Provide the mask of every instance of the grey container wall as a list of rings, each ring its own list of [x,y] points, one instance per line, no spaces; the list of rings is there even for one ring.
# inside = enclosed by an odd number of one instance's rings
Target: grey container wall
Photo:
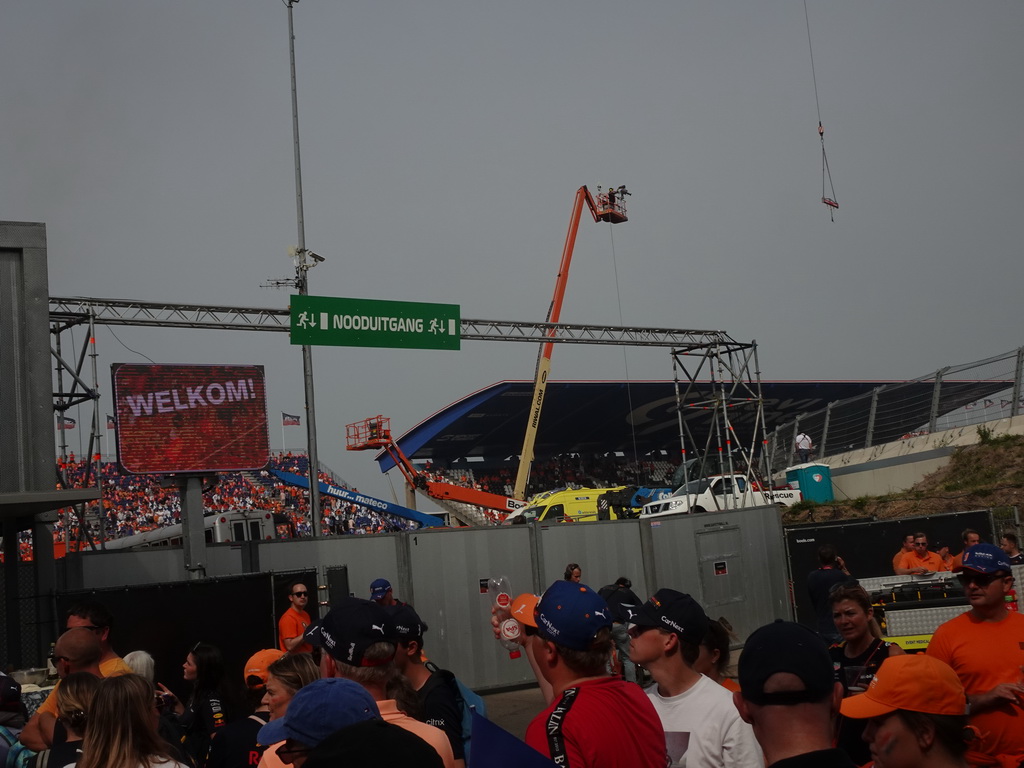
[[[650,523],[656,584],[660,587],[669,587],[689,593],[700,603],[711,618],[725,617],[732,625],[739,639],[743,640],[756,628],[777,618],[793,618],[788,592],[785,551],[779,514],[775,506],[662,518]]]
[[[397,598],[412,603],[429,628],[424,640],[427,657],[458,675],[468,685],[481,690],[519,685],[534,681],[526,658],[512,660],[490,632],[491,602],[480,583],[495,575],[508,576],[513,593],[540,591],[562,577],[567,562],[581,564],[584,582],[597,589],[623,575],[632,580],[636,594],[645,598],[662,586],[692,593],[712,617],[726,616],[742,640],[755,628],[778,617],[791,618],[782,531],[777,508],[769,507],[647,520],[416,531],[398,534],[258,542],[255,556],[246,560],[242,545],[212,545],[207,548],[207,576],[216,577],[241,573],[246,561],[261,571],[281,573],[316,568],[324,585],[327,569],[346,566],[350,590],[358,597],[368,597],[370,581],[381,576],[391,581]],[[72,556],[68,574],[68,589],[95,588],[185,579],[180,548]]]

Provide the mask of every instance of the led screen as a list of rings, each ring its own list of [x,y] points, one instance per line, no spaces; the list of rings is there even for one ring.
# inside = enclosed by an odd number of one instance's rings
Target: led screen
[[[118,459],[123,468],[129,473],[176,473],[259,469],[269,461],[269,443],[264,370],[262,366],[113,364],[112,368],[113,390],[116,408],[116,438]]]

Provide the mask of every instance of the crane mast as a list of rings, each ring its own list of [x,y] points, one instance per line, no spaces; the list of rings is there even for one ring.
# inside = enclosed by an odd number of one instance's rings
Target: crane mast
[[[596,201],[585,184],[577,190],[572,213],[556,281],[553,299],[550,303],[545,323],[558,323],[564,296],[576,238],[584,205],[588,208],[595,221],[606,221],[612,224],[628,221],[623,198],[630,194],[625,187],[611,188],[604,192],[599,191]],[[540,345],[535,372],[534,387],[513,494],[516,499],[524,499],[528,480],[534,457],[534,449],[551,363],[551,357],[554,344],[549,341]],[[547,335],[554,336],[553,330]]]

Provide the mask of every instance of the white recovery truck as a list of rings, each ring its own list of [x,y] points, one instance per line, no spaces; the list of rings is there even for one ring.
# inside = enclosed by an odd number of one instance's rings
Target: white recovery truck
[[[678,514],[698,513],[728,509],[776,505],[787,508],[802,499],[800,491],[791,489],[765,489],[742,474],[715,475],[693,480],[678,488],[671,496],[646,504],[642,509],[641,518]]]

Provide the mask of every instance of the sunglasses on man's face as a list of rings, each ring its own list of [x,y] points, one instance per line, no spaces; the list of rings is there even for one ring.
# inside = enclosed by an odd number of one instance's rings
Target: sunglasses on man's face
[[[996,574],[966,573],[960,573],[957,577],[960,584],[965,588],[972,583],[979,588],[986,588],[994,581],[1006,578],[1002,575]]]
[[[305,597],[309,594],[308,593],[307,591],[298,591],[296,592],[291,593],[291,594],[296,597]]]

